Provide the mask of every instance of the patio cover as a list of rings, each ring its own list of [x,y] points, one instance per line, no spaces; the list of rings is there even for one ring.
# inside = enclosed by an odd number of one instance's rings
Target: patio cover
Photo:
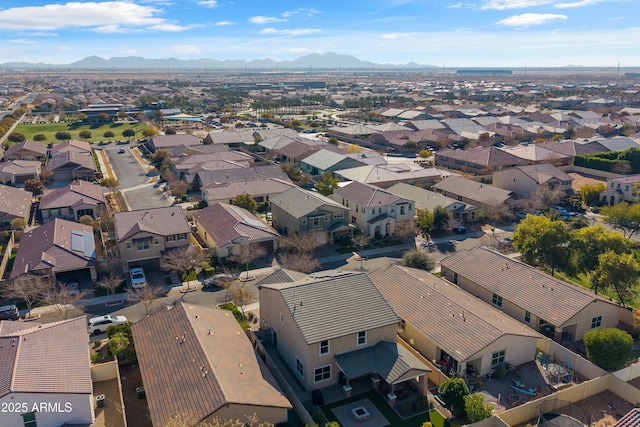
[[[344,373],[347,378],[352,379],[371,374],[375,372],[389,384],[394,384],[423,375],[431,371],[427,366],[400,344],[391,342],[382,341],[373,346],[334,356],[338,366]]]

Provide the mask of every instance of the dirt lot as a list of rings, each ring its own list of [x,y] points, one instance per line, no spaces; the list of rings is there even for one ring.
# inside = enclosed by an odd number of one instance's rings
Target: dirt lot
[[[139,368],[136,364],[120,366],[120,372],[123,398],[125,407],[127,423],[129,426],[144,427],[152,427],[147,401],[146,399],[138,399],[136,388],[142,385],[142,381]]]

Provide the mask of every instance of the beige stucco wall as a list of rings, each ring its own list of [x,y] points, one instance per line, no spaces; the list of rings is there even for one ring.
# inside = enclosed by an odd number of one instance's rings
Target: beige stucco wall
[[[583,335],[591,329],[591,324],[593,317],[602,316],[602,323],[600,328],[613,328],[618,327],[620,310],[624,310],[622,307],[615,304],[600,300],[595,300],[565,323],[567,325],[577,324],[577,328],[575,340],[580,340],[585,336]]]
[[[141,232],[128,239],[119,243],[118,246],[124,266],[128,270],[127,263],[149,259],[160,258],[161,254],[164,250],[184,246],[189,244],[189,233],[187,233],[187,238],[184,240],[166,241],[165,237],[150,233],[145,232]],[[148,250],[138,251],[133,240],[136,239],[146,238],[149,237],[153,239],[150,243]],[[131,248],[127,250],[127,243],[131,243]]]
[[[333,224],[340,223],[349,223],[350,216],[348,208],[340,208],[332,206],[323,206],[322,209],[317,209],[305,216],[299,219],[294,217],[288,213],[285,206],[284,208],[275,203],[271,203],[271,210],[273,217],[273,227],[283,234],[300,231],[309,231],[328,230]],[[324,221],[324,217],[320,218],[319,227],[314,228],[309,217],[319,216],[319,215],[329,214],[329,221]],[[337,212],[343,212],[342,218],[334,218],[333,214]],[[302,218],[306,219],[306,224],[303,224],[301,220]]]
[[[278,408],[266,406],[245,405],[237,404],[229,404],[224,406],[207,418],[205,421],[213,424],[216,419],[223,421],[234,420],[238,420],[242,422],[248,422],[249,418],[255,415],[257,421],[260,423],[268,422],[274,425],[287,421],[287,408]]]
[[[329,354],[320,355],[320,346],[318,342],[307,345],[295,322],[278,291],[262,287],[259,292],[260,308],[260,318],[266,321],[266,328],[270,329],[270,339],[273,340],[273,332],[277,337],[277,349],[291,370],[305,386],[309,390],[317,388],[323,388],[338,382],[338,369],[335,363],[335,355],[371,346],[382,340],[394,342],[396,338],[397,324],[393,324],[367,331],[367,341],[365,345],[358,346],[356,333],[333,339],[329,341]],[[314,369],[331,365],[331,378],[314,384]],[[303,374],[301,377],[296,369],[296,357],[303,363]],[[282,313],[283,321],[279,320]]]

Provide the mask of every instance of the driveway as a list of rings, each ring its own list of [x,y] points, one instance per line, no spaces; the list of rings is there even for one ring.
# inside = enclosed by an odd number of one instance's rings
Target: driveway
[[[130,210],[139,210],[149,208],[168,207],[171,203],[159,188],[154,187],[154,184],[147,175],[145,170],[140,164],[131,151],[132,146],[127,144],[111,144],[103,149],[119,182],[119,189],[122,193]],[[125,153],[117,152],[124,147]]]

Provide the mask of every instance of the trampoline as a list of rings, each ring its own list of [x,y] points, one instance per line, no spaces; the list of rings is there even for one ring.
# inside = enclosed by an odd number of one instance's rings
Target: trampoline
[[[586,424],[577,419],[572,416],[565,414],[548,413],[542,416],[538,427],[586,427]]]

